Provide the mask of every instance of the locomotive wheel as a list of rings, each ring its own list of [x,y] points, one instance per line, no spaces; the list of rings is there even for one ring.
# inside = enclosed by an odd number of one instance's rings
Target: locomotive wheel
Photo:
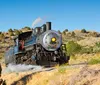
[[[68,63],[68,62],[70,58],[70,56],[66,56],[64,53],[64,56],[59,59],[59,64],[61,65],[67,63]]]
[[[30,52],[32,51],[28,52],[25,54],[20,54],[16,55],[16,64],[28,64],[26,65],[32,64],[36,64],[36,63],[33,59],[32,61],[31,55],[32,57],[32,52]]]

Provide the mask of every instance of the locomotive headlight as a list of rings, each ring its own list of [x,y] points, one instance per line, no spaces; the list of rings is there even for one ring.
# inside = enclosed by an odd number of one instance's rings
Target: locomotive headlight
[[[51,42],[56,42],[56,38],[53,37],[51,40],[53,41]]]
[[[58,32],[51,30],[46,32],[43,34],[43,39],[41,41],[42,45],[46,50],[51,51],[56,51],[59,47],[60,49],[60,47],[62,43],[62,37],[61,36]]]

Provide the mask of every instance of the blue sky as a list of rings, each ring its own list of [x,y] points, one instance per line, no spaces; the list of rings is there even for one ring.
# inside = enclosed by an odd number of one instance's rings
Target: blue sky
[[[100,0],[0,0],[0,31],[6,31],[10,28],[15,29],[19,29],[26,26],[32,26],[32,22],[37,18],[39,17],[43,19],[43,22],[37,25],[39,26],[43,23],[47,21],[51,21],[52,23],[52,29],[56,30],[60,30],[62,31],[67,28],[67,29],[71,30],[80,29],[84,28],[88,30],[92,30],[99,31],[100,33]]]

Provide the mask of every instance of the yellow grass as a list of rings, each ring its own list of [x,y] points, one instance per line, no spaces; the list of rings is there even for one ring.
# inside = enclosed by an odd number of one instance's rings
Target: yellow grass
[[[70,85],[71,82],[73,82],[73,79],[75,75],[78,75],[82,68],[72,68],[70,69],[70,68],[65,70],[67,71],[63,74],[59,73],[57,69],[53,71],[48,72],[44,72],[38,73],[32,76],[32,80],[31,80],[26,84],[29,85]],[[75,83],[75,85],[85,85],[86,82],[86,85],[88,85],[88,81],[93,82],[93,85],[100,85],[99,80],[100,82],[99,76],[100,78],[100,72],[98,75],[94,76],[92,74],[92,78],[91,76],[87,76],[86,78],[82,78],[82,80]],[[96,65],[90,65],[89,64],[88,69],[97,69],[99,67],[100,69],[100,64]],[[76,79],[77,81],[77,76]]]
[[[75,55],[76,56],[71,56],[69,63],[70,64],[74,64],[87,63],[92,59],[100,59],[100,53],[95,53],[97,54],[94,53],[92,54],[81,54],[83,55],[79,54]]]
[[[82,65],[78,67],[76,67],[72,66],[72,67],[66,64],[62,66],[57,65],[55,68],[56,68],[55,70],[47,71],[42,72],[33,74],[32,71],[24,72],[17,73],[5,74],[7,75],[3,74],[2,77],[2,78],[6,80],[7,84],[8,85],[10,85],[16,81],[17,81],[17,85],[26,85],[24,84],[29,85],[68,85],[73,82],[73,80],[74,76],[79,74],[79,73],[82,69],[84,65]],[[78,63],[87,62],[92,59],[96,59],[100,58],[100,53],[96,53],[98,54],[92,54],[76,55],[75,58],[76,56],[75,60],[72,56],[69,62],[71,64],[77,64],[81,65]],[[82,78],[81,81],[76,82],[75,85],[83,85],[83,84],[88,82],[87,80],[91,81],[92,83],[93,81],[93,85],[99,85],[100,77],[100,73],[99,73],[95,76],[87,76],[86,78]],[[97,70],[100,69],[100,64],[96,64],[94,65],[88,65],[88,69],[93,69]],[[69,68],[61,68],[65,66],[66,66]],[[26,78],[26,80],[22,79],[25,78]],[[29,77],[26,76],[29,75]]]
[[[70,76],[75,73],[79,72],[79,69],[73,68],[66,68],[64,73],[60,72],[59,73],[59,68],[61,67],[57,66],[56,68],[58,69],[51,71],[47,71],[39,73],[36,74],[32,76],[32,80],[31,80],[26,84],[29,85],[64,85],[68,84],[68,83],[70,80],[69,76]]]

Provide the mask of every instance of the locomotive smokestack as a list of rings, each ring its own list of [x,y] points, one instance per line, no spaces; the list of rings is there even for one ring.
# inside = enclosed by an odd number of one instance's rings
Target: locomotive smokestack
[[[51,22],[46,22],[46,31],[51,30]]]

